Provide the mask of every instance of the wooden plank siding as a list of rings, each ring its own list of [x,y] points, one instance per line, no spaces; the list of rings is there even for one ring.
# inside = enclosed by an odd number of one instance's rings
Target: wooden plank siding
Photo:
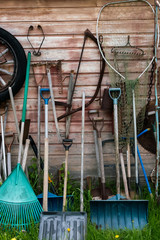
[[[44,30],[45,38],[41,51],[41,56],[37,57],[32,54],[32,64],[44,61],[53,61],[62,60],[62,75],[64,79],[69,74],[72,69],[76,74],[77,69],[83,42],[84,32],[87,28],[96,36],[96,23],[98,14],[102,5],[110,2],[107,0],[57,0],[53,1],[49,0],[29,0],[25,1],[13,0],[6,1],[2,0],[0,2],[1,15],[0,18],[0,26],[10,32],[17,38],[24,48],[26,53],[32,50],[27,38],[28,26],[33,25],[35,29],[30,37],[33,46],[37,48],[42,38],[36,27],[40,24]],[[147,53],[142,60],[138,61],[130,59],[129,64],[129,71],[134,79],[145,69],[147,62],[152,58],[154,41],[154,15],[150,7],[143,2],[111,5],[108,9],[108,13],[104,15],[102,19],[105,29],[103,34],[107,42],[107,51],[110,52],[112,47],[117,46],[125,45],[128,35],[130,35],[132,45],[136,45],[141,48]],[[86,102],[92,97],[95,91],[99,77],[100,65],[99,61],[100,57],[98,48],[92,41],[87,40],[79,75],[76,86],[73,101],[73,109],[81,105],[82,90],[86,92]],[[104,117],[105,122],[102,135],[102,139],[112,139],[112,115],[99,108],[98,97],[85,111],[85,150],[84,171],[85,177],[90,176],[97,176],[97,170],[92,125],[87,114],[89,109],[100,109],[100,111],[100,115]],[[77,112],[72,116],[70,132],[70,136],[73,140],[73,145],[70,150],[69,155],[69,169],[72,178],[79,178],[80,174],[81,144],[81,112]],[[49,168],[55,173],[64,161],[65,155],[63,146],[57,140],[51,102],[49,102]],[[37,144],[37,86],[31,67],[26,118],[31,118],[30,133]],[[115,178],[115,158],[114,143],[108,143],[103,146],[106,178]],[[53,86],[55,100],[66,102],[68,87],[68,77],[63,83],[63,94],[59,93],[57,79],[52,72]],[[155,157],[140,146],[140,149],[148,177],[155,164]],[[15,101],[18,119],[20,121],[22,112],[24,89],[24,85],[15,97]],[[9,102],[8,120],[6,128],[6,132],[12,131],[16,132],[10,101]],[[44,105],[42,100],[41,127],[41,154],[43,157],[44,139]],[[112,81],[109,74],[109,69],[106,65],[104,77],[102,83],[101,94],[103,94],[103,89]],[[14,167],[17,161],[18,143],[16,138],[12,148],[12,167]],[[140,84],[141,99],[146,99],[147,97],[143,90],[143,84],[149,84],[149,79]],[[65,118],[59,122],[60,132],[65,137]],[[35,76],[37,79],[41,79],[45,73],[41,66]],[[56,106],[58,117],[65,112],[65,107]],[[28,163],[34,155],[30,146],[28,157]],[[42,86],[48,87],[47,78],[45,75]],[[134,176],[134,158],[131,156],[132,166],[132,176]],[[110,53],[109,60],[113,65],[113,57]],[[144,182],[143,174],[140,166],[140,176]],[[154,7],[154,0],[149,1]],[[151,96],[154,98],[154,88]],[[160,53],[158,51],[158,61],[160,57]],[[126,155],[124,155],[125,159],[126,164]]]

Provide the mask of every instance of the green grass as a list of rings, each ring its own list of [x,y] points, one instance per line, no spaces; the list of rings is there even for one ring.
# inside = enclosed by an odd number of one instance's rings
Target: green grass
[[[115,239],[122,240],[159,240],[160,238],[160,207],[155,200],[151,200],[146,189],[143,189],[143,194],[142,198],[145,199],[149,199],[148,218],[148,225],[142,230],[118,230],[114,231],[109,229],[105,230],[97,230],[96,227],[89,222],[90,215],[89,200],[91,199],[90,192],[86,190],[85,192],[84,190],[84,210],[87,211],[88,217],[87,231],[87,235],[86,240],[111,240]],[[37,225],[32,225],[27,233],[23,231],[19,232],[14,229],[6,230],[0,229],[0,240],[9,240],[13,239],[20,240],[36,240],[38,239],[38,235],[39,229]],[[80,190],[77,186],[77,188],[74,188],[74,193],[73,191],[74,199],[74,205],[72,210],[79,211],[79,206],[80,202],[79,198]]]
[[[157,205],[156,201],[150,199],[149,204],[149,224],[142,231],[134,229],[135,230],[118,230],[114,231],[110,230],[97,230],[95,226],[88,222],[87,231],[87,236],[86,240],[111,240],[115,239],[122,240],[159,240],[160,238],[160,206]],[[7,230],[5,231],[1,229],[0,232],[0,239],[3,240],[12,240],[10,239],[14,238],[17,240],[34,240],[38,239],[38,226],[37,226],[32,225],[29,232],[19,232],[15,230]]]

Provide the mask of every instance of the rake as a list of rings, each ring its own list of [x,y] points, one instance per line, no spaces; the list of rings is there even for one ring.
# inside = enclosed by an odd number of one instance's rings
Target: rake
[[[27,98],[28,90],[29,76],[30,66],[31,54],[29,51],[28,56],[27,67],[26,74],[25,87],[23,107],[22,116],[21,132],[20,136],[19,147],[18,161],[17,165],[9,176],[0,188],[0,223],[4,228],[8,228],[12,227],[18,229],[18,230],[27,229],[32,222],[37,224],[39,221],[41,211],[42,213],[42,208],[29,182],[24,172],[23,171],[20,163],[21,159],[22,145],[24,126],[26,112]]]

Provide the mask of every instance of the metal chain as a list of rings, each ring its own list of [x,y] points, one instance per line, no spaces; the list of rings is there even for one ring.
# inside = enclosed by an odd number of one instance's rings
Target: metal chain
[[[155,63],[155,59],[152,63],[151,73],[150,78],[149,88],[148,92],[148,96],[146,108],[146,113],[147,113],[151,99],[152,91],[153,82],[154,78],[154,73]]]

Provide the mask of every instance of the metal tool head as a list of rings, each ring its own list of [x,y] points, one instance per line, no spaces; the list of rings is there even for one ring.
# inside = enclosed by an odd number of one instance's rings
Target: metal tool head
[[[144,51],[140,48],[139,48],[136,46],[131,46],[130,41],[130,36],[128,36],[128,40],[126,45],[124,46],[120,46],[114,47],[111,49],[111,53],[112,53],[120,55],[130,55],[141,56],[145,55]]]

